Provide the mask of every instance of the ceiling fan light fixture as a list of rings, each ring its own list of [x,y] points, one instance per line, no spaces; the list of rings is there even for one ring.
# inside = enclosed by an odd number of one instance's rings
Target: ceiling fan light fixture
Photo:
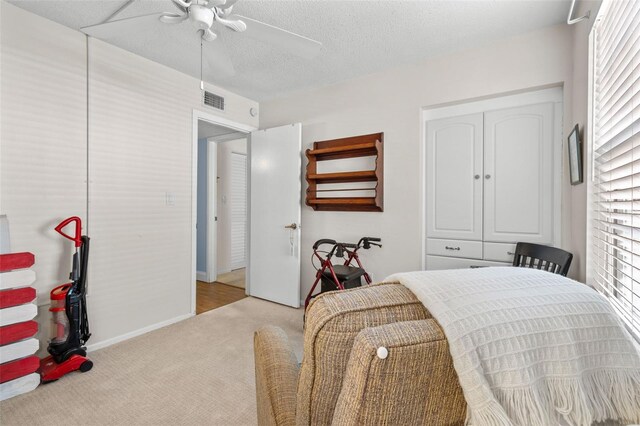
[[[189,18],[194,25],[199,29],[204,30],[208,29],[212,26],[214,19],[214,13],[212,10],[200,5],[193,4],[189,9]]]
[[[207,30],[202,30],[202,39],[209,42],[213,41],[217,38],[217,34],[209,29],[205,29]]]
[[[182,15],[167,13],[166,13],[159,16],[159,20],[164,23],[171,24],[175,24],[180,23],[187,19],[187,15]]]

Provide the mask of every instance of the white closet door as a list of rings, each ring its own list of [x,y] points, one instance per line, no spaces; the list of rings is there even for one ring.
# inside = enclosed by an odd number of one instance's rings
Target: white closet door
[[[428,238],[436,238],[478,240],[482,240],[482,212],[483,190],[482,186],[483,162],[483,113],[429,121],[426,124],[426,140],[427,174],[426,178],[427,208],[426,216]]]
[[[553,153],[554,105],[550,102],[539,104],[493,111],[485,113],[484,188],[485,193],[484,224],[484,240],[492,242],[515,242],[522,241],[546,244],[553,243],[553,200],[554,196],[553,177]]]
[[[247,159],[246,155],[237,153],[231,153],[231,268],[236,269],[246,267],[246,247],[245,249],[246,233],[247,203],[246,197],[247,191]]]

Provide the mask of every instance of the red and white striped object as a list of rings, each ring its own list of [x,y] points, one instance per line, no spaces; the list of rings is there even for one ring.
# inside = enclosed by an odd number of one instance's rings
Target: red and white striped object
[[[34,337],[38,330],[38,323],[32,319],[37,315],[37,307],[34,302],[36,298],[36,292],[34,288],[29,286],[35,281],[35,272],[30,269],[36,261],[32,253],[12,253],[10,254],[0,254],[0,401],[35,389],[40,381],[37,372],[39,365],[39,358],[34,355],[39,347],[39,341]]]
[[[0,383],[4,383],[29,374],[36,372],[40,365],[40,358],[34,355],[26,357],[20,359],[0,364]]]
[[[20,253],[14,253],[4,254],[0,255],[0,272],[3,272],[13,270],[30,268],[35,262],[35,258],[33,254],[28,252],[24,252]]]
[[[24,287],[20,288],[2,291],[0,291],[0,309],[21,305],[32,302],[36,297],[36,290],[32,287]]]
[[[0,327],[0,346],[4,345],[29,338],[35,335],[38,331],[38,323],[32,320],[2,327]]]

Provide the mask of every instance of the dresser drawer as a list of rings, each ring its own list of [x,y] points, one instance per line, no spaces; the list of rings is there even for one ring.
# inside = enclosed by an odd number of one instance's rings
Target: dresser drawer
[[[437,256],[426,255],[426,270],[435,270],[456,269],[477,268],[493,266],[509,266],[512,264],[510,263],[481,260]]]
[[[456,240],[432,239],[427,239],[427,254],[430,255],[446,256],[463,258],[478,259],[482,259],[482,242],[478,241]]]
[[[489,243],[485,242],[483,250],[484,252],[484,259],[492,261],[508,262],[512,264],[513,260],[516,246],[516,244],[504,243]]]

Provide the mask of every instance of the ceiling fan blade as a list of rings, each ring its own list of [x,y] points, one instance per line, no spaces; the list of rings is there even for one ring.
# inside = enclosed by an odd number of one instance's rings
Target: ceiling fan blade
[[[217,7],[224,10],[232,7],[234,7],[232,6],[240,0],[226,0],[226,2],[222,5]]]
[[[180,8],[184,8],[184,10],[188,9],[191,5],[193,3],[189,0],[190,1],[180,0],[172,0],[173,3]]]
[[[228,53],[224,47],[223,44],[218,41],[214,41],[212,42],[203,44],[203,56],[210,72],[214,74],[214,77],[229,77],[235,75],[235,69]]]
[[[188,14],[188,8],[183,6],[182,5],[175,2],[172,2],[173,6],[175,6],[178,10],[184,14]]]
[[[311,59],[319,54],[322,47],[322,43],[268,24],[238,15],[233,15],[233,19],[240,19],[246,23],[247,28],[244,34],[255,39],[267,42],[284,49],[296,55],[307,59]]]
[[[211,8],[221,7],[225,2],[225,0],[208,0],[206,4],[206,7]]]
[[[159,16],[159,20],[164,23],[171,24],[177,24],[182,22],[188,19],[188,15],[182,15],[171,13],[164,13]]]
[[[244,32],[247,28],[247,26],[243,21],[239,20],[231,20],[216,16],[216,21],[229,28],[237,32]]]
[[[136,30],[138,26],[147,23],[154,22],[158,22],[159,18],[164,13],[153,13],[155,14],[144,15],[116,20],[96,25],[79,28],[82,32],[93,37],[103,39],[107,39],[111,37],[121,35],[123,31],[127,31]]]

